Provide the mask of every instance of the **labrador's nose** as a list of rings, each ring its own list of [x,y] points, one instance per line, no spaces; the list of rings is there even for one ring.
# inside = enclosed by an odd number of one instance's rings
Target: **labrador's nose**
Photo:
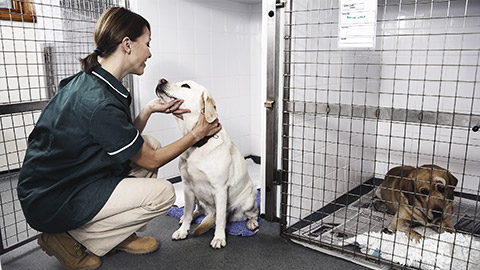
[[[165,94],[165,93],[164,89],[163,89],[168,82],[166,79],[162,78],[163,79],[160,79],[156,87],[156,92],[155,90],[157,97],[159,97],[163,94]]]
[[[165,79],[163,78],[161,80],[160,78],[159,84],[161,85],[163,85],[169,82]]]

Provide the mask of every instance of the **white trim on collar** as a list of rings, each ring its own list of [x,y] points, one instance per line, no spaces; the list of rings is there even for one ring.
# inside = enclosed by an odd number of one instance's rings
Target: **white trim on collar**
[[[92,71],[92,75],[93,74],[98,77],[104,81],[112,88],[118,93],[125,98],[127,98],[127,95],[126,95],[122,93],[113,86],[110,82],[100,75],[94,71]]]
[[[125,146],[121,148],[116,151],[112,152],[107,152],[107,154],[112,156],[117,154],[128,148],[132,145],[134,144],[134,143],[137,139],[139,135],[139,131],[137,129],[137,133],[135,137],[130,143]]]

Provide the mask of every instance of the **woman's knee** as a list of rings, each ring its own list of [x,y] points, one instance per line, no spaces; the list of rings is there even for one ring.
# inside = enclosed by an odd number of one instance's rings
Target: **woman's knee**
[[[150,210],[157,211],[165,211],[172,207],[176,199],[175,189],[174,188],[173,184],[168,181],[158,179],[156,180],[161,182],[161,183],[157,189],[155,191],[155,195],[152,199],[148,205],[149,208],[153,208]]]
[[[176,195],[174,187],[172,183],[168,181],[165,181],[168,183],[165,189],[165,193],[168,194],[168,203],[170,204],[170,208],[172,206],[176,199]]]

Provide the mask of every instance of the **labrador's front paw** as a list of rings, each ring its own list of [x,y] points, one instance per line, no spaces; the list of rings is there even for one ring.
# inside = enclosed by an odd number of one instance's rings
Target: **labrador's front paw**
[[[179,229],[173,233],[172,236],[172,240],[181,240],[186,239],[188,235],[188,231],[182,230],[183,229]]]
[[[210,246],[215,249],[219,249],[226,246],[226,239],[224,238],[215,238],[211,241]]]

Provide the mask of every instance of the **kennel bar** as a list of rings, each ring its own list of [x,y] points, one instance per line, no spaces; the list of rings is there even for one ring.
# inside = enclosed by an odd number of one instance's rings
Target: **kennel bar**
[[[27,224],[17,198],[16,185],[26,149],[28,136],[32,130],[43,108],[55,94],[60,80],[81,70],[78,60],[94,50],[93,33],[95,23],[103,11],[112,6],[123,6],[129,8],[129,0],[82,0],[26,0],[24,1],[11,1],[15,4],[9,8],[0,8],[0,150],[0,255],[17,248],[35,239],[39,233]],[[122,83],[129,89],[133,89],[133,76],[127,76]]]
[[[266,109],[266,127],[265,156],[268,157],[265,161],[265,186],[264,191],[265,205],[264,218],[269,221],[273,221],[277,219],[277,211],[276,207],[277,199],[277,187],[279,183],[278,164],[277,155],[278,157],[278,128],[279,94],[279,84],[280,80],[279,69],[279,61],[280,49],[279,45],[280,35],[280,18],[279,14],[282,10],[284,3],[279,0],[268,0],[267,33],[267,44],[268,48],[267,57],[267,83],[266,100],[263,105]]]
[[[480,121],[480,115],[461,113],[454,113],[435,111],[426,111],[411,109],[391,108],[362,105],[336,104],[320,103],[313,103],[301,101],[285,101],[286,108],[285,111],[289,113],[321,114],[330,116],[359,118],[376,119],[386,121],[393,121],[413,123],[420,123],[444,126],[461,127],[465,127],[473,129],[477,126]]]
[[[479,206],[480,194],[480,139],[478,129],[480,118],[480,2],[465,0],[373,0],[376,10],[374,47],[339,48],[339,31],[342,6],[355,9],[347,12],[355,14],[368,6],[371,1],[289,0],[285,6],[283,30],[283,95],[281,125],[281,154],[280,159],[282,178],[280,217],[282,234],[303,245],[368,266],[416,269],[480,269],[480,211]],[[459,181],[456,187],[452,217],[456,230],[455,234],[440,234],[421,226],[417,230],[426,236],[420,245],[405,240],[401,233],[389,234],[382,232],[392,218],[381,200],[376,199],[374,191],[390,168],[403,165],[420,166],[424,164],[436,164],[449,170]]]

